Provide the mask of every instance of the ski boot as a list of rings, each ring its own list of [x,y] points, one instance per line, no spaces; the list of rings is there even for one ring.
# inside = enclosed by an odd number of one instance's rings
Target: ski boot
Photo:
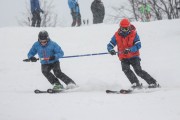
[[[133,89],[142,89],[143,86],[142,83],[133,83],[131,87]]]
[[[77,87],[78,86],[74,83],[71,83],[67,84],[66,90],[67,89],[73,89]]]
[[[61,90],[65,89],[64,88],[62,84],[56,83],[55,83],[52,90],[56,91]]]
[[[159,84],[155,82],[156,83],[153,83],[149,84],[148,88],[159,88],[161,86]]]

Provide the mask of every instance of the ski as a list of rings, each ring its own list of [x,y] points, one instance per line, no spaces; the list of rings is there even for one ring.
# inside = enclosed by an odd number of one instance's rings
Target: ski
[[[34,93],[39,94],[44,93],[48,93],[47,90],[41,90],[38,89],[34,90]]]
[[[139,89],[122,89],[118,91],[112,90],[106,90],[106,93],[109,94],[125,94],[138,93],[149,93],[161,90],[161,87],[159,86],[155,88],[151,88],[144,86],[146,87],[143,87]]]
[[[47,93],[52,94],[56,93],[60,93],[73,92],[78,90],[79,89],[78,85],[76,88],[70,88],[68,89],[64,88],[66,89],[56,90],[50,89],[44,90],[40,90],[38,89],[34,90],[34,93],[38,94]]]
[[[106,93],[109,94],[129,94],[133,92],[133,90],[131,89],[122,89],[118,91],[108,90],[106,90]]]
[[[39,94],[48,93],[52,93],[50,94],[55,93],[60,93],[65,91],[65,89],[59,90],[47,89],[49,90],[41,90],[37,89],[33,91],[35,92],[33,93]]]
[[[57,90],[49,89],[48,88],[47,93],[52,93],[50,94],[55,93],[61,93],[67,90],[65,89]]]

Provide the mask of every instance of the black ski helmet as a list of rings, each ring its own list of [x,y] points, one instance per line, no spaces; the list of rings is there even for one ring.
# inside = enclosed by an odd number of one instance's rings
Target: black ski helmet
[[[43,30],[39,32],[38,39],[39,41],[44,40],[48,40],[49,38],[48,32],[44,30]]]

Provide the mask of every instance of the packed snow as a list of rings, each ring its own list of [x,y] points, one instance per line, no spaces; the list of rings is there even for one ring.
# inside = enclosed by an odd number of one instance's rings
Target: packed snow
[[[0,120],[180,120],[180,82],[179,78],[180,70],[180,55],[179,57],[180,49],[180,20],[165,20],[161,21],[151,22],[146,23],[138,22],[132,22],[136,27],[142,43],[141,54],[141,62],[142,68],[155,78],[162,87],[157,91],[147,92],[142,92],[124,95],[120,94],[106,94],[105,89],[118,90],[132,86],[121,70],[121,64],[117,56],[105,55],[60,59],[61,70],[74,80],[79,86],[77,90],[72,92],[55,94],[35,94],[33,90],[38,89],[45,90],[52,87],[51,85],[41,73],[41,66],[39,62],[34,63],[21,61],[27,57],[27,53],[35,41],[37,41],[37,37],[40,30],[48,30],[51,39],[58,43],[65,52],[65,56],[107,52],[106,47],[119,26],[118,24],[111,25],[107,24],[92,25],[73,28],[69,27],[63,28],[58,27],[54,28],[10,27],[0,28],[0,46],[1,50],[0,69]],[[138,79],[146,86],[148,85],[140,78]]]

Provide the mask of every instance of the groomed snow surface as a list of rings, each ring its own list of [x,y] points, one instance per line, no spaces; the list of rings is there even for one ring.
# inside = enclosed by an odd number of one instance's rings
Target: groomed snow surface
[[[42,28],[20,27],[8,27],[0,28],[0,49],[1,47],[0,53],[1,57],[0,62],[0,120],[180,120],[180,81],[179,77],[180,71],[180,54],[180,20],[165,20],[147,23],[137,22],[132,22],[136,27],[142,43],[141,54],[141,62],[142,68],[154,77],[160,84],[163,87],[157,91],[149,92],[143,92],[125,95],[117,94],[106,94],[105,89],[119,90],[122,88],[127,88],[131,86],[121,69],[121,64],[117,56],[106,55],[74,58],[62,59],[60,61],[62,71],[74,80],[80,87],[77,91],[59,94],[35,94],[33,91],[38,88],[38,89],[45,90],[52,87],[51,85],[41,73],[41,66],[39,62],[33,63],[26,63],[21,60],[27,58],[27,53],[35,41],[37,41],[37,37],[40,30],[47,30],[52,40],[58,43],[65,52],[65,56],[107,52],[106,48],[107,45],[118,28],[118,24],[112,25],[104,24],[85,26],[74,28],[69,27],[63,28],[58,27],[54,28]],[[146,86],[148,85],[142,79],[138,77],[141,82]]]

